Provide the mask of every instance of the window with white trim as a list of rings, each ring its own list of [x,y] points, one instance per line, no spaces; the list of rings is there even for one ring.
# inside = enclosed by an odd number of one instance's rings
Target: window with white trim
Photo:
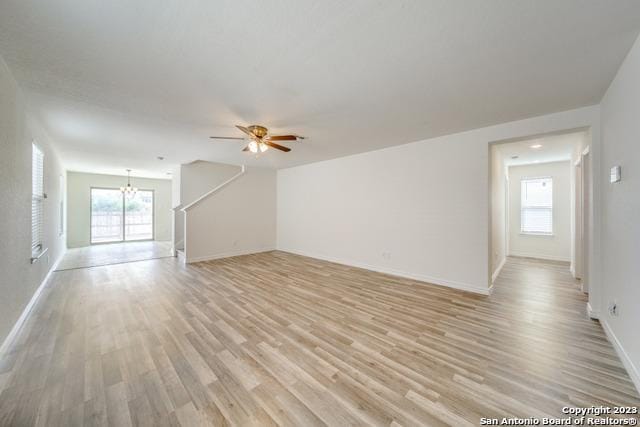
[[[59,234],[61,237],[64,233],[64,226],[65,222],[64,211],[64,196],[65,192],[64,183],[64,179],[63,175],[59,175],[59,196],[60,194],[59,201]]]
[[[32,235],[31,246],[32,254],[36,255],[43,250],[42,236],[43,232],[44,200],[45,196],[44,191],[44,154],[40,148],[36,145],[32,143],[32,230],[31,237]]]
[[[551,235],[553,232],[553,182],[551,177],[539,177],[537,178],[523,178],[521,181],[521,233],[528,234]]]

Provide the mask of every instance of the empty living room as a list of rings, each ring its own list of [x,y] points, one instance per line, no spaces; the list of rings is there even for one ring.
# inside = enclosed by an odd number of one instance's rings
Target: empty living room
[[[512,425],[634,426],[640,418],[640,0],[395,0],[156,0],[2,0],[0,10],[0,426],[453,426]]]

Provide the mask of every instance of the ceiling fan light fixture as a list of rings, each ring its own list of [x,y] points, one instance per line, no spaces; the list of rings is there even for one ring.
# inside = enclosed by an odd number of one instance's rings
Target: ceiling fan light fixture
[[[295,134],[277,135],[269,134],[268,130],[266,127],[258,125],[253,125],[246,127],[240,125],[236,125],[236,128],[243,132],[246,136],[243,138],[235,137],[213,136],[209,137],[213,139],[226,139],[249,140],[248,145],[243,148],[242,151],[256,154],[265,152],[270,148],[284,152],[290,152],[292,148],[276,143],[279,142],[292,142],[304,139],[305,138]]]
[[[250,143],[249,141],[248,147],[251,153],[257,153],[259,148],[258,145],[259,144],[255,141],[251,141]]]

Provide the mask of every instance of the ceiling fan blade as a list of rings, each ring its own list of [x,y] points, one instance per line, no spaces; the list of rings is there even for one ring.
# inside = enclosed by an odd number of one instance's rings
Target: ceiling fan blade
[[[245,152],[249,151],[249,146],[245,146],[243,150],[241,151]]]
[[[237,128],[252,138],[253,138],[257,137],[247,128],[242,126],[236,125],[236,129]]]
[[[227,137],[213,136],[208,137],[212,139],[229,140],[243,140],[246,138],[236,137]]]
[[[271,136],[268,136],[267,139],[271,141],[294,141],[298,140],[299,137],[295,135],[275,135]]]
[[[264,140],[263,143],[270,147],[286,152],[292,151],[291,150],[291,149],[287,147],[277,144],[267,140]]]

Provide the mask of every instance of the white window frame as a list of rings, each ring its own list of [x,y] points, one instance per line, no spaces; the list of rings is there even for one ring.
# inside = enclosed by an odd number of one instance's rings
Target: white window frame
[[[527,176],[520,179],[520,192],[521,190],[520,199],[520,234],[535,236],[554,236],[554,222],[553,189],[554,185],[552,176]],[[526,181],[535,181],[538,180],[549,180],[551,183],[551,206],[547,207],[539,207],[542,209],[550,209],[550,222],[551,224],[550,231],[546,232],[532,231],[524,229],[523,213],[525,209],[535,209],[535,207],[527,207],[523,205],[523,197],[522,193],[523,185]]]
[[[59,236],[63,236],[65,232],[65,212],[64,205],[65,183],[65,177],[61,174],[59,177],[59,193],[60,197],[59,202]]]
[[[45,157],[44,151],[34,142],[32,144],[32,209],[31,238],[31,253],[32,251],[31,262],[33,263],[47,251],[43,246],[44,212],[44,201],[46,198],[46,194],[44,190],[45,184],[45,173],[44,169]]]

